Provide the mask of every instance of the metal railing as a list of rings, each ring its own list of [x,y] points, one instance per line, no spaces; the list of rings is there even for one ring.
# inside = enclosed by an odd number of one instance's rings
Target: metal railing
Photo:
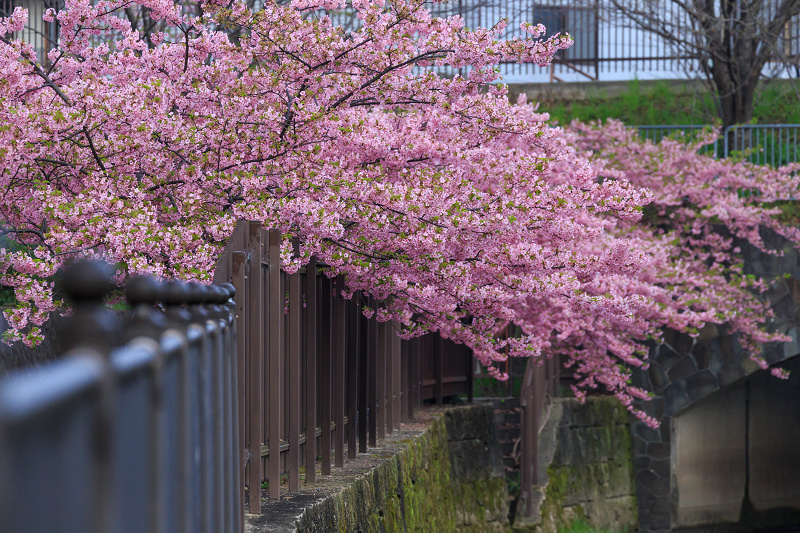
[[[736,125],[725,128],[720,134],[716,142],[702,148],[701,153],[719,158],[730,157],[739,157],[755,164],[776,167],[792,163],[800,162],[800,124],[777,124],[757,125]],[[700,133],[714,127],[709,125],[646,125],[644,126],[630,126],[637,129],[641,138],[657,143],[666,138],[689,141],[695,140]]]
[[[556,33],[570,33],[575,43],[570,49],[557,53],[553,66],[543,68],[529,63],[505,63],[497,66],[505,80],[512,83],[535,81],[562,81],[567,74],[576,81],[619,78],[618,73],[633,73],[640,77],[683,78],[687,72],[701,71],[692,54],[664,38],[636,27],[612,2],[604,0],[542,0],[534,2],[526,0],[454,0],[448,3],[428,2],[426,7],[437,17],[460,15],[468,28],[492,27],[502,20],[507,20],[508,24],[501,38],[509,39],[526,36],[519,26],[523,21],[547,26],[547,37]],[[18,36],[34,46],[43,63],[46,52],[58,41],[58,25],[44,22],[41,17],[47,7],[57,8],[62,4],[57,0],[0,0],[0,17],[18,5],[30,9],[29,24]],[[784,29],[777,47],[782,56],[796,59],[800,52],[800,19],[794,16]],[[676,5],[662,5],[658,15],[676,32],[694,34],[695,30],[688,14]],[[359,24],[350,7],[329,12],[334,24],[355,30]],[[458,70],[443,68],[441,74],[454,75]],[[263,2],[254,0],[250,4],[257,10]],[[469,69],[460,69],[464,75]]]
[[[472,352],[432,333],[409,341],[399,339],[397,323],[368,320],[362,312],[363,305],[375,309],[384,304],[357,292],[350,300],[342,298],[343,278],[328,279],[315,260],[292,275],[280,270],[280,231],[263,229],[258,223],[240,221],[222,253],[213,278],[218,282],[231,282],[236,288],[236,302],[239,378],[240,431],[247,460],[240,472],[248,487],[249,513],[261,513],[261,486],[266,480],[269,499],[280,500],[282,493],[299,491],[301,483],[315,482],[318,465],[323,476],[331,473],[332,466],[341,466],[365,451],[413,416],[426,399],[441,403],[446,396],[462,394],[472,401]],[[281,476],[287,474],[286,487],[281,487]],[[303,465],[306,477],[300,480]]]
[[[747,160],[756,164],[776,167],[792,163],[800,162],[800,124],[773,124],[769,125],[737,125],[726,128],[723,134],[725,157],[739,154]]]
[[[130,281],[126,294],[135,312],[120,330],[114,314],[102,305],[112,285],[108,273],[97,263],[81,262],[64,273],[61,283],[75,310],[61,339],[65,352],[63,359],[40,367],[11,373],[0,382],[0,529],[5,533],[102,533],[243,532],[243,517],[237,465],[241,463],[237,420],[238,416],[235,322],[231,310],[232,288],[209,288],[172,281],[161,286],[145,278]],[[152,306],[162,301],[165,313]]]

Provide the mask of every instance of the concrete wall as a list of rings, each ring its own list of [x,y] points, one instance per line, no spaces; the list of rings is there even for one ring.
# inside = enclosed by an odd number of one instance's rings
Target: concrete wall
[[[296,532],[382,533],[403,532],[436,533],[453,532],[503,532],[508,530],[508,493],[494,432],[493,408],[489,405],[477,405],[450,410],[435,420],[427,431],[407,444],[402,451],[388,458],[371,471],[359,477],[342,490],[305,510],[296,522]]]
[[[748,379],[725,389],[699,402],[673,419],[672,464],[672,527],[693,527],[726,524],[757,527],[770,525],[800,524],[800,384],[800,358],[785,364],[791,372],[789,380],[780,380],[765,372],[760,372]]]
[[[747,467],[746,446],[746,392],[743,384],[720,392],[716,394],[674,419],[673,428],[674,433],[673,446],[674,466],[673,495],[674,509],[673,526],[690,526],[738,521],[744,499]]]
[[[634,371],[633,381],[635,385],[653,393],[653,399],[639,404],[642,409],[661,423],[660,428],[655,430],[635,421],[632,428],[640,526],[642,532],[658,533],[671,531],[676,525],[671,522],[677,517],[674,499],[673,437],[675,420],[708,398],[742,382],[761,371],[725,326],[709,324],[694,338],[668,329],[663,332],[662,343],[651,348],[649,368]],[[762,228],[761,235],[768,249],[783,250],[784,254],[767,254],[740,240],[733,241],[742,248],[745,273],[776,279],[764,295],[775,314],[768,327],[793,339],[787,343],[771,343],[764,346],[761,355],[771,366],[785,364],[800,353],[800,252],[772,231]],[[775,378],[766,378],[773,384],[777,383]]]
[[[750,381],[748,449],[749,473],[749,500],[756,511],[790,507],[800,510],[800,359],[787,366],[793,371],[788,381],[778,380],[766,374],[757,375]]]
[[[631,458],[631,441],[627,411],[614,398],[589,398],[583,406],[573,399],[559,399],[552,407],[549,420],[540,435],[540,470],[538,491],[540,497],[534,519],[509,521],[508,491],[497,440],[494,405],[490,403],[450,409],[439,415],[436,408],[422,410],[416,422],[405,425],[367,453],[346,462],[344,469],[334,469],[333,476],[320,476],[316,482],[302,487],[300,493],[285,496],[281,501],[265,501],[263,516],[247,515],[247,532],[252,533],[291,533],[298,532],[331,533],[450,533],[506,533],[527,531],[541,533],[551,533],[579,518],[611,531],[635,531],[637,524]]]
[[[579,519],[597,528],[612,531],[635,531],[638,524],[632,461],[631,437],[627,410],[613,397],[591,397],[583,404],[572,398],[557,399],[551,408],[548,420],[540,433],[539,446],[539,470],[534,501],[537,506],[532,519],[525,519],[519,509],[514,523],[515,529],[545,533],[553,533]]]

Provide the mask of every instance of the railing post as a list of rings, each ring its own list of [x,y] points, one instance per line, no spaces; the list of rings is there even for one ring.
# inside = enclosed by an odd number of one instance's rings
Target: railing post
[[[237,405],[238,435],[236,455],[238,459],[239,485],[239,495],[238,499],[240,522],[240,531],[244,531],[243,519],[245,510],[245,486],[247,461],[244,454],[247,444],[247,425],[249,421],[249,411],[250,405],[246,368],[246,350],[248,338],[247,326],[248,322],[248,308],[246,304],[248,302],[246,273],[247,265],[246,251],[233,252],[232,265],[233,297],[238,295],[234,301],[235,306],[233,310],[236,319],[237,379],[238,396]]]
[[[355,293],[347,304],[347,346],[346,353],[348,361],[347,376],[347,393],[348,439],[348,459],[356,459],[358,437],[357,430],[359,424],[363,424],[363,421],[358,420],[358,400],[359,392],[363,395],[363,391],[359,391],[359,373],[363,364],[359,364],[360,325],[361,321],[357,301],[359,294]]]
[[[535,363],[532,359],[528,359],[521,389],[521,425],[520,446],[521,450],[520,473],[520,496],[518,505],[523,505],[524,516],[530,516],[532,512],[532,485],[534,476],[536,445],[535,441],[536,433],[533,427],[534,423],[534,375]]]
[[[413,406],[411,400],[411,385],[410,374],[411,370],[409,348],[409,341],[401,339],[398,336],[401,365],[402,378],[401,381],[401,417],[402,421],[406,422],[413,418]],[[400,330],[400,326],[398,322],[398,331]]]
[[[66,352],[80,348],[94,350],[99,354],[98,360],[102,362],[103,374],[99,399],[100,403],[98,415],[94,428],[94,450],[95,474],[93,495],[94,503],[92,510],[92,532],[102,533],[111,529],[113,502],[112,442],[111,437],[114,412],[113,399],[115,386],[108,357],[119,332],[118,323],[112,312],[104,306],[104,300],[113,287],[110,267],[104,263],[85,260],[79,260],[66,269],[61,276],[61,286],[75,311],[62,332],[62,349]]]
[[[301,398],[301,377],[300,373],[301,363],[301,320],[302,302],[300,276],[299,272],[288,276],[289,305],[287,342],[289,359],[288,370],[288,387],[289,403],[288,408],[289,444],[289,458],[287,467],[289,471],[289,492],[297,492],[299,488],[300,446]],[[296,239],[294,243],[295,253],[298,253],[299,243]],[[271,444],[270,454],[274,453]]]
[[[387,322],[377,322],[376,318],[377,334],[377,347],[378,351],[377,380],[378,419],[377,424],[378,434],[378,438],[385,439],[387,431],[391,432],[393,425],[392,378],[392,360],[389,356],[390,352],[387,348]]]
[[[366,334],[367,340],[365,348],[365,359],[367,363],[366,399],[367,407],[365,414],[368,418],[368,443],[370,447],[377,447],[378,419],[378,409],[379,395],[381,392],[378,377],[378,367],[380,364],[380,348],[378,342],[378,324],[374,314],[372,319],[363,318],[363,323],[367,329]],[[367,298],[368,306],[376,311],[377,303],[374,297]],[[380,409],[383,410],[385,406],[381,405]]]
[[[164,335],[159,336],[160,355],[155,363],[156,385],[156,428],[155,446],[160,474],[156,477],[159,512],[159,524],[155,531],[194,530],[209,533],[211,522],[205,504],[209,482],[205,475],[204,435],[206,422],[203,411],[202,364],[205,358],[206,341],[204,328],[193,322],[193,316],[185,306],[190,298],[188,285],[178,280],[170,280],[161,285],[161,300],[164,305],[168,326],[180,332],[189,344],[180,362],[164,357]],[[171,473],[178,470],[186,475],[182,483],[186,496],[181,498],[182,503],[177,503],[177,488],[172,486]],[[180,524],[169,518],[169,512],[180,505],[184,505]],[[171,458],[169,451],[175,440],[179,441],[180,459]],[[169,412],[169,408],[179,403],[180,414]],[[181,422],[182,426],[179,432],[170,424],[171,416],[173,423]],[[171,382],[181,383],[178,390]],[[172,464],[177,460],[179,465]]]
[[[344,279],[340,276],[333,282],[335,293],[333,300],[333,315],[332,320],[334,369],[334,401],[335,431],[335,465],[340,468],[344,463],[344,457],[346,398],[345,390],[346,371],[345,373],[346,361],[347,332],[346,305],[341,293],[344,288]],[[354,425],[354,420],[349,422]]]
[[[62,353],[66,353],[77,347],[93,349],[106,356],[117,343],[120,329],[118,320],[112,312],[104,306],[104,299],[114,287],[111,281],[112,270],[105,264],[81,259],[63,271],[61,278],[61,285],[73,307],[73,314],[59,332]]]
[[[316,467],[317,445],[316,437],[318,400],[317,395],[317,378],[318,374],[317,367],[318,352],[317,331],[317,271],[316,258],[312,257],[306,267],[305,288],[305,334],[305,350],[306,372],[305,384],[306,388],[306,427],[305,431],[306,437],[306,455],[305,459],[306,469],[305,483],[313,483],[316,479]]]
[[[280,449],[283,420],[282,392],[283,388],[283,354],[284,306],[285,296],[281,290],[281,272],[280,253],[281,235],[278,230],[270,230],[268,234],[268,250],[269,270],[268,283],[269,335],[268,339],[269,389],[269,496],[270,500],[280,500],[280,487],[281,465]],[[256,263],[258,266],[261,253],[259,241]],[[251,279],[254,275],[261,279],[261,268],[259,265],[257,274],[251,273]],[[254,379],[261,381],[263,373],[258,371]],[[262,293],[259,281],[258,292],[259,304]],[[260,234],[260,226],[255,225],[256,233]],[[257,327],[261,328],[261,317]],[[251,233],[255,226],[251,225]]]
[[[239,341],[237,333],[237,304],[235,300],[236,290],[233,284],[224,282],[221,286],[224,291],[221,295],[220,305],[228,314],[228,346],[226,356],[227,379],[228,389],[226,399],[227,404],[226,443],[226,478],[228,482],[225,489],[230,499],[228,505],[231,529],[235,533],[243,533],[244,529],[243,500],[242,496],[243,480],[242,444],[240,431],[241,427],[240,422],[243,418],[240,407],[239,358]]]
[[[334,334],[331,327],[333,309],[331,305],[332,297],[332,287],[329,279],[326,275],[314,276],[320,287],[319,295],[320,299],[318,311],[319,317],[319,349],[320,369],[319,378],[321,382],[321,424],[322,428],[321,445],[322,466],[321,470],[323,475],[331,475],[331,455],[332,441],[331,436],[332,408],[335,401],[332,388],[333,358],[333,348]]]
[[[442,406],[443,402],[443,375],[444,343],[442,338],[439,333],[435,333],[433,338],[432,357],[433,355],[434,375],[435,379],[434,390],[434,394],[436,405]]]

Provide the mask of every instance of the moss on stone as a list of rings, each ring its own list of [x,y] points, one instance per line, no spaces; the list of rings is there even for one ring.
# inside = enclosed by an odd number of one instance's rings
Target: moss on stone
[[[452,473],[467,471],[458,461],[470,462],[471,457],[451,457],[452,442],[490,441],[491,435],[477,434],[486,430],[486,425],[481,422],[487,415],[488,406],[460,408],[457,418],[460,429],[454,440],[442,416],[436,419],[425,433],[409,443],[401,452],[385,461],[368,474],[358,479],[335,496],[334,527],[329,531],[374,533],[485,532],[504,532],[508,526],[507,488],[502,473],[489,470],[476,475],[475,469],[470,470],[469,479],[458,479]],[[305,517],[300,523],[320,523],[311,517]],[[475,429],[464,432],[464,425]]]
[[[556,441],[551,463],[547,466],[548,482],[544,490],[538,519],[520,521],[526,523],[515,525],[515,531],[530,531],[538,533],[554,533],[578,520],[600,528],[617,529],[636,529],[636,505],[633,475],[631,435],[625,408],[613,398],[590,398],[583,405],[574,400],[563,400],[563,416],[553,421]]]

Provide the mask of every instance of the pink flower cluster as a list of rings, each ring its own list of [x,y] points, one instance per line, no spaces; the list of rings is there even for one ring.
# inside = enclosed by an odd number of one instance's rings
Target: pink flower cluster
[[[377,320],[401,319],[406,337],[432,331],[470,346],[493,374],[503,377],[494,364],[510,356],[542,359],[556,353],[566,355],[585,389],[602,385],[627,403],[647,394],[629,385],[630,366],[646,364],[644,343],[666,325],[690,332],[708,322],[730,321],[755,344],[775,337],[763,332],[763,305],[748,291],[727,240],[708,230],[710,221],[727,217],[735,234],[759,243],[753,223],[777,225],[754,198],[728,208],[708,201],[693,219],[676,198],[701,193],[704,163],[695,163],[684,185],[672,186],[676,167],[693,160],[691,149],[640,144],[616,124],[599,131],[575,125],[569,132],[551,126],[531,105],[509,103],[504,86],[481,89],[499,76],[492,66],[504,60],[548,64],[554,53],[572,44],[568,35],[539,40],[543,28],[526,26],[531,38],[501,41],[498,29],[467,31],[460,18],[434,19],[419,0],[353,1],[361,27],[347,33],[316,10],[341,7],[342,2],[297,0],[286,6],[269,1],[256,13],[241,3],[204,2],[179,9],[172,0],[141,0],[136,3],[167,28],[146,42],[118,13],[133,6],[129,0],[67,0],[57,17],[61,27],[61,47],[49,54],[51,64],[45,71],[22,43],[0,34],[0,218],[21,251],[0,253],[0,282],[16,288],[19,307],[7,315],[13,327],[6,340],[32,339],[47,314],[60,307],[50,281],[58,266],[79,256],[101,256],[118,265],[121,277],[141,273],[208,281],[220,251],[238,219],[258,220],[285,233],[282,255],[288,271],[297,269],[314,253],[329,266],[330,274],[346,274],[349,292],[362,289],[382,301]],[[763,173],[763,199],[778,198],[795,183],[792,171],[771,173],[739,165],[717,181],[731,187],[747,173]],[[696,224],[689,236],[638,223],[644,206],[653,201],[680,233],[686,223]],[[468,77],[440,78],[434,68],[471,66]],[[495,331],[512,322],[524,330],[521,338],[500,340]],[[605,135],[608,148],[599,158],[584,151]],[[711,257],[720,267],[702,273],[698,266]],[[290,237],[303,237],[299,255],[294,257]],[[225,29],[241,29],[234,43]],[[658,167],[659,149],[671,157]]]

